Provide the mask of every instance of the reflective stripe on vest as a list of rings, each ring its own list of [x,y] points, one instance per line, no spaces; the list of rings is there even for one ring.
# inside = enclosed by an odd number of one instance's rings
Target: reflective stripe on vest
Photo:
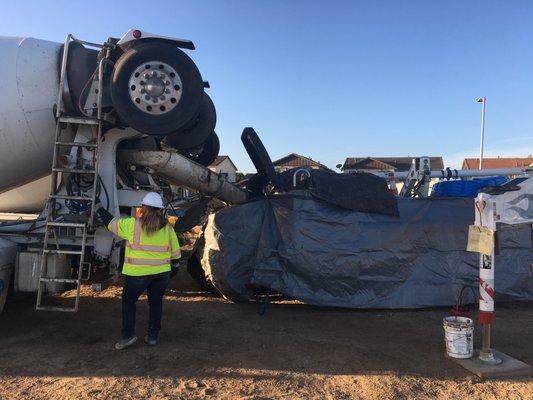
[[[131,244],[128,240],[126,245],[127,249],[127,253],[125,258],[123,272],[125,269],[128,273],[142,275],[150,271],[155,273],[154,268],[158,269],[167,267],[170,268],[170,261],[172,245],[172,229],[168,224],[165,228],[167,229],[166,234],[167,243],[163,245],[149,244],[141,244],[142,232],[142,223],[140,219],[135,219]],[[165,258],[149,258],[145,252],[155,255],[163,256]],[[135,268],[133,270],[128,268]]]
[[[126,257],[123,262],[133,265],[167,265],[171,262],[170,261],[167,257],[167,259],[152,259],[136,258]]]
[[[171,233],[169,225],[167,225],[168,237],[168,245],[141,245],[140,241],[142,229],[142,224],[140,219],[136,219],[135,222],[133,235],[133,239],[132,243],[127,242],[127,247],[133,250],[137,250],[155,252],[167,252],[171,251]]]

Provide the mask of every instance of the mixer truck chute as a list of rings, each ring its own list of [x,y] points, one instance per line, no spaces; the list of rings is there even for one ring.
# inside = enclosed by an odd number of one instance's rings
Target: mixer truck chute
[[[18,191],[32,192],[31,185],[39,183],[41,189],[44,178],[50,181],[50,195],[35,192],[27,207],[43,204],[36,221],[0,223],[0,237],[18,245],[15,274],[3,273],[2,294],[9,285],[6,276],[14,275],[14,289],[22,291],[37,291],[37,309],[77,311],[81,279],[101,279],[116,276],[120,264],[121,250],[110,233],[95,219],[94,206],[98,198],[113,215],[131,215],[147,191],[159,191],[172,204],[195,205],[187,200],[198,199],[205,205],[201,195],[183,198],[182,186],[231,203],[247,200],[247,193],[206,168],[218,155],[219,141],[215,132],[216,110],[204,88],[208,87],[191,58],[180,48],[194,49],[192,42],[160,36],[136,30],[131,30],[120,39],[111,38],[101,45],[80,40],[69,35],[63,44],[28,38],[0,38],[0,53],[6,61],[6,72],[0,80],[0,86],[6,95],[0,98],[0,149],[0,211],[14,211],[2,207],[2,195]],[[74,288],[79,292],[74,307],[65,308],[46,305],[46,293]],[[0,247],[0,265],[14,265],[13,246]]]

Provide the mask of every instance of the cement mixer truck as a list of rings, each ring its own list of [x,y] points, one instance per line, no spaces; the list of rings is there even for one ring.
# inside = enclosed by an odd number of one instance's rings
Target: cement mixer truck
[[[0,54],[5,70],[0,80],[0,212],[37,212],[39,217],[31,220],[15,219],[0,221],[0,312],[9,290],[37,293],[36,309],[41,310],[74,312],[78,310],[81,282],[117,276],[123,248],[94,216],[97,201],[115,216],[132,214],[147,191],[159,191],[172,207],[178,201],[186,201],[179,191],[184,187],[229,203],[238,203],[247,199],[247,192],[206,168],[218,155],[219,140],[215,132],[216,110],[206,90],[209,86],[185,50],[196,49],[191,41],[162,36],[133,29],[120,38],[110,38],[102,44],[87,42],[68,35],[63,44],[30,38],[0,37]],[[55,306],[47,294],[76,289],[74,304]]]

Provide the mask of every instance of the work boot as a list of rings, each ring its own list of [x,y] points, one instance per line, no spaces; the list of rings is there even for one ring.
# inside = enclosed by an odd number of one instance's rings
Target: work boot
[[[157,345],[157,337],[149,335],[146,335],[145,338],[145,343],[150,346],[154,346]]]
[[[131,346],[135,343],[136,343],[138,339],[137,336],[134,335],[129,338],[120,340],[120,341],[115,344],[115,349],[120,350],[124,349]]]

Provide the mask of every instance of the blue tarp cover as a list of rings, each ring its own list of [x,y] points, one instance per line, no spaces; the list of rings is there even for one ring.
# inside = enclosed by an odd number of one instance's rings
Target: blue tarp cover
[[[480,190],[483,188],[491,186],[498,186],[503,184],[508,181],[506,177],[502,176],[498,177],[483,178],[471,180],[464,180],[442,181],[435,184],[432,190],[432,196],[443,197],[464,197],[475,198]]]

